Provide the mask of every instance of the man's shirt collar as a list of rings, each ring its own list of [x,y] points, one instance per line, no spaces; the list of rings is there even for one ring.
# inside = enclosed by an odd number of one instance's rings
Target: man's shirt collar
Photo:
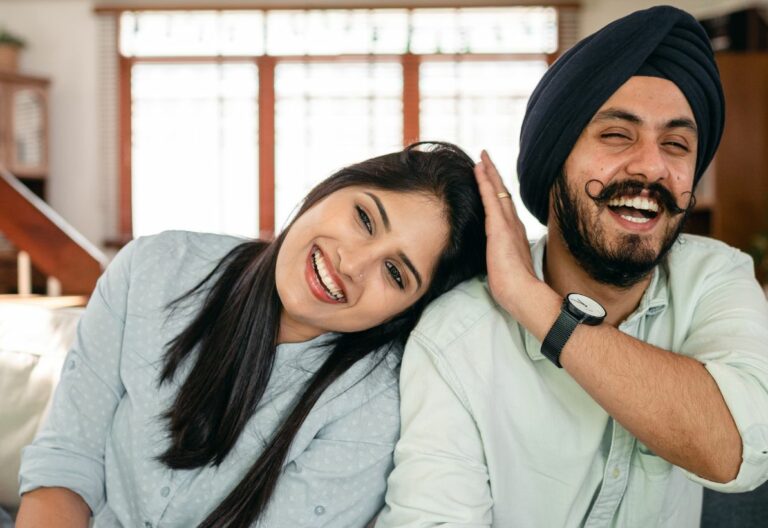
[[[632,325],[638,318],[649,316],[655,316],[661,313],[666,309],[668,302],[667,274],[663,263],[653,270],[651,280],[640,301],[637,308],[620,324],[620,329],[628,325]],[[544,281],[543,262],[546,246],[547,234],[532,243],[531,251],[534,271],[537,278]],[[521,330],[524,334],[526,351],[531,360],[537,361],[545,358],[541,352],[541,343],[521,326]]]

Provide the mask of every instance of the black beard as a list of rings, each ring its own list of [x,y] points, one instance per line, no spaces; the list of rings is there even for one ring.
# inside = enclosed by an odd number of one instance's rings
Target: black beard
[[[553,207],[562,237],[571,253],[590,277],[598,282],[623,289],[627,289],[643,280],[664,258],[675,242],[682,230],[689,213],[688,209],[684,210],[677,224],[670,224],[658,254],[645,243],[640,235],[630,234],[623,235],[614,248],[609,247],[601,225],[597,220],[597,214],[606,206],[601,206],[595,215],[591,215],[588,209],[568,187],[563,170],[553,184]],[[658,214],[669,214],[666,209]]]

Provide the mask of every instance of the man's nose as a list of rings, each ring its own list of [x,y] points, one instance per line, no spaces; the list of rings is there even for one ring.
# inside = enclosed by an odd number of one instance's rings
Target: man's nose
[[[667,177],[669,173],[669,169],[661,147],[655,140],[645,139],[639,141],[633,148],[632,157],[627,165],[627,171],[630,175],[639,176],[644,176],[647,181],[652,183],[663,179]]]

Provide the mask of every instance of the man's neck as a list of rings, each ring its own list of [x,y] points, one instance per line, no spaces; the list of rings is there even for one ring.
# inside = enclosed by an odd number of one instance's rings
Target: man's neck
[[[617,326],[629,316],[637,307],[651,279],[650,275],[631,287],[624,289],[602,283],[595,280],[585,271],[571,253],[557,230],[550,228],[547,239],[543,268],[545,282],[560,295],[564,297],[567,293],[576,292],[586,295],[598,301],[606,309],[607,315],[605,321],[612,326]]]

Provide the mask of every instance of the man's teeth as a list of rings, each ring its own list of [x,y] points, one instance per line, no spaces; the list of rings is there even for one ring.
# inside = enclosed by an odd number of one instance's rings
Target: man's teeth
[[[312,257],[317,274],[322,284],[325,288],[335,300],[339,301],[345,299],[341,289],[332,278],[329,273],[325,262],[319,250],[315,249],[313,252]]]
[[[631,222],[642,224],[649,222],[651,220],[650,218],[640,217],[634,217],[626,215],[620,215],[622,218]]]
[[[638,196],[633,197],[622,197],[611,199],[607,205],[613,207],[629,207],[640,210],[655,212],[659,211],[658,203],[654,200]]]

